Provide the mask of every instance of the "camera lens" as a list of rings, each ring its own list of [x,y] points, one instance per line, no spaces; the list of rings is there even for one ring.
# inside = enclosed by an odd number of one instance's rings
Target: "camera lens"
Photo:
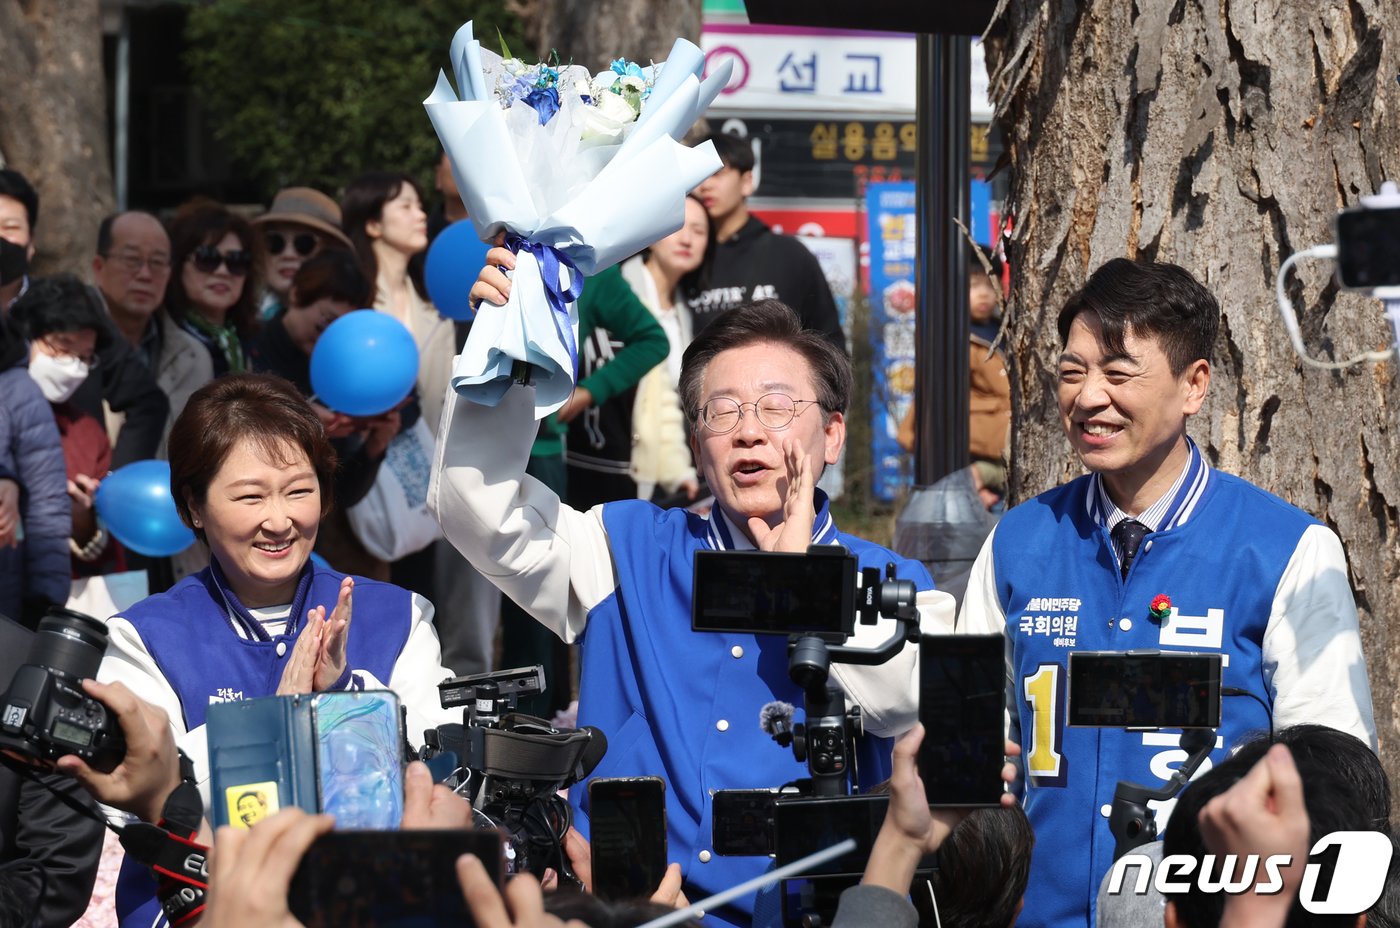
[[[27,663],[45,667],[76,680],[95,677],[108,641],[107,629],[103,623],[86,614],[59,607],[52,607],[42,619],[31,645]]]

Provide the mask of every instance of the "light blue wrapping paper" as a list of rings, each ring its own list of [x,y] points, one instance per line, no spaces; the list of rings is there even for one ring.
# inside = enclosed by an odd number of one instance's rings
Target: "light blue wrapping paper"
[[[442,71],[424,106],[452,165],[454,178],[478,235],[488,242],[504,229],[560,250],[585,277],[610,267],[682,227],[686,192],[722,166],[710,142],[690,149],[679,141],[729,80],[731,64],[702,81],[703,51],[679,38],[666,62],[646,71],[655,78],[637,121],[625,127],[620,139],[582,138],[586,107],[573,89],[593,76],[573,65],[560,68],[560,110],[541,127],[535,111],[521,101],[505,111],[493,92],[501,67],[499,56],[481,48],[467,22],[453,37],[450,54],[457,92]],[[477,311],[469,337],[453,368],[452,385],[459,394],[475,402],[495,406],[509,387],[514,361],[532,364],[538,419],[565,403],[575,385],[575,362],[551,315],[538,262],[523,249],[518,255],[509,299],[502,307],[484,302]],[[577,310],[569,303],[569,322],[577,345]],[[567,269],[561,268],[561,287],[568,287]]]

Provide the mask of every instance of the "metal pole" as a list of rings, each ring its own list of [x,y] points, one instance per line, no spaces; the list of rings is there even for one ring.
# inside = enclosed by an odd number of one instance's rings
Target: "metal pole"
[[[970,39],[964,36],[922,35],[918,39],[917,156],[918,160],[916,288],[917,292],[916,343],[917,359],[915,488],[896,522],[894,550],[921,561],[928,567],[938,587],[961,599],[972,563],[994,520],[979,499],[969,471],[969,333],[967,277],[968,245],[953,219],[968,223],[969,181]]]
[[[970,37],[922,34],[918,37],[918,108],[916,118],[918,171],[916,288],[918,304],[916,339],[919,362],[916,381],[917,437],[915,465],[915,483],[924,487],[968,465],[969,343],[967,268],[970,257],[967,242],[954,220],[969,222]]]
[[[115,208],[118,213],[128,208],[130,108],[130,14],[124,5],[121,11],[121,24],[116,49],[114,103],[114,180]]]

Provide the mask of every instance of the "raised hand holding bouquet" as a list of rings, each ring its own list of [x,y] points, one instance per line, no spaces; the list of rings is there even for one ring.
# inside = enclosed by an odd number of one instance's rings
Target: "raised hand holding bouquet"
[[[509,298],[505,306],[481,305],[452,375],[454,389],[474,402],[495,406],[510,386],[516,364],[529,364],[536,387],[536,416],[541,419],[565,403],[573,389],[577,363],[577,315],[574,305],[586,277],[607,268],[678,229],[683,223],[685,193],[722,165],[711,144],[687,149],[679,140],[729,80],[729,65],[702,81],[703,53],[694,45],[678,38],[666,62],[645,67],[619,60],[598,76],[578,65],[528,64],[481,49],[468,22],[453,37],[450,54],[458,91],[443,73],[424,105],[452,165],[456,183],[478,234],[487,242],[502,231],[517,260]]]

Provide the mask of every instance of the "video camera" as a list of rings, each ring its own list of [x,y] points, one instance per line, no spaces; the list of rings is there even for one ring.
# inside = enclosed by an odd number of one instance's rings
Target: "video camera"
[[[593,770],[606,752],[606,738],[598,728],[556,729],[545,720],[513,712],[518,698],[545,691],[544,668],[536,666],[452,678],[438,685],[443,708],[464,708],[464,724],[447,724],[425,732],[426,745],[419,754],[438,779],[470,799],[478,825],[500,829],[507,835],[506,866],[507,873],[530,872],[541,878],[546,868],[553,868],[564,879],[574,879],[561,845],[571,821],[570,808],[557,791],[580,781]]]
[[[41,620],[35,633],[7,619],[0,619],[6,628],[0,638],[6,654],[19,654],[25,642],[28,646],[26,661],[15,670],[0,704],[0,749],[48,763],[68,754],[77,755],[95,769],[108,773],[120,763],[127,749],[117,719],[103,704],[86,695],[79,681],[95,677],[109,638],[104,624],[83,613],[52,606]]]

